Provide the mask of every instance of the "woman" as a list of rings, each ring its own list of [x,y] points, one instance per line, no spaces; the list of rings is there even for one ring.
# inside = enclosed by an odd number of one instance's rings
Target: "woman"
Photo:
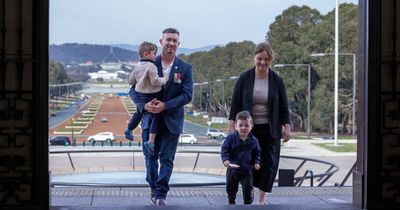
[[[271,192],[276,175],[279,163],[280,151],[280,139],[283,138],[286,143],[290,137],[290,122],[287,95],[285,87],[282,78],[269,68],[274,57],[271,47],[266,43],[259,43],[254,50],[254,67],[241,74],[237,81],[233,92],[231,109],[229,117],[230,123],[230,132],[234,132],[234,122],[236,114],[241,111],[245,110],[250,112],[253,118],[254,126],[251,132],[258,139],[261,150],[261,170],[253,170],[253,186],[259,189],[259,198],[258,203],[264,206],[266,192]],[[282,127],[285,128],[282,134]]]

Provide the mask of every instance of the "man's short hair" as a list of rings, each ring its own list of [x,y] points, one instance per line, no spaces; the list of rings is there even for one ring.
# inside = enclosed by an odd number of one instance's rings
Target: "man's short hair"
[[[237,122],[239,120],[249,120],[252,125],[253,123],[253,121],[251,116],[249,112],[247,111],[243,111],[239,112],[236,116],[236,117],[235,121]]]
[[[141,43],[138,50],[139,52],[140,57],[143,58],[145,52],[149,52],[153,51],[157,52],[157,46],[155,44],[148,42],[145,41]]]
[[[168,33],[177,34],[179,36],[180,35],[178,30],[174,28],[167,28],[163,30],[162,34]]]

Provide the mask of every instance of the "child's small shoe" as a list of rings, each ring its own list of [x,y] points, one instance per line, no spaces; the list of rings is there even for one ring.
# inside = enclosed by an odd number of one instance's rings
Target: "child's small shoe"
[[[125,138],[130,141],[133,141],[134,137],[132,133],[132,130],[126,129],[124,132]]]
[[[143,143],[145,144],[144,145],[150,152],[150,153],[154,155],[154,145],[156,144],[152,143],[151,143],[147,141]]]

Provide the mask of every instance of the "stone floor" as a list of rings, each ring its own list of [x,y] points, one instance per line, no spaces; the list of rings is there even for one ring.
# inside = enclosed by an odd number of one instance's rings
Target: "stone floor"
[[[52,189],[51,209],[55,210],[92,209],[98,210],[109,209],[119,209],[123,210],[134,209],[189,209],[193,210],[208,209],[265,209],[265,207],[272,210],[277,209],[300,209],[308,210],[319,209],[357,209],[352,206],[352,187],[275,187],[272,193],[267,195],[266,206],[260,206],[255,204],[248,206],[242,205],[242,198],[239,190],[237,201],[237,206],[228,206],[224,187],[171,188],[167,198],[167,206],[163,207],[155,206],[150,205],[148,196],[149,192],[148,188],[108,188],[86,187],[57,187]]]

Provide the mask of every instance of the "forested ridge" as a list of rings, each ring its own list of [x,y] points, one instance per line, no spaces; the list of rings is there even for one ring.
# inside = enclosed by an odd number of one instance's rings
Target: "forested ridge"
[[[54,61],[66,64],[73,64],[91,62],[97,63],[100,62],[115,62],[122,61],[120,62],[138,61],[139,57],[137,52],[124,49],[117,47],[113,47],[111,50],[111,47],[106,45],[87,44],[69,43],[59,45],[50,45],[49,51],[50,59]]]

